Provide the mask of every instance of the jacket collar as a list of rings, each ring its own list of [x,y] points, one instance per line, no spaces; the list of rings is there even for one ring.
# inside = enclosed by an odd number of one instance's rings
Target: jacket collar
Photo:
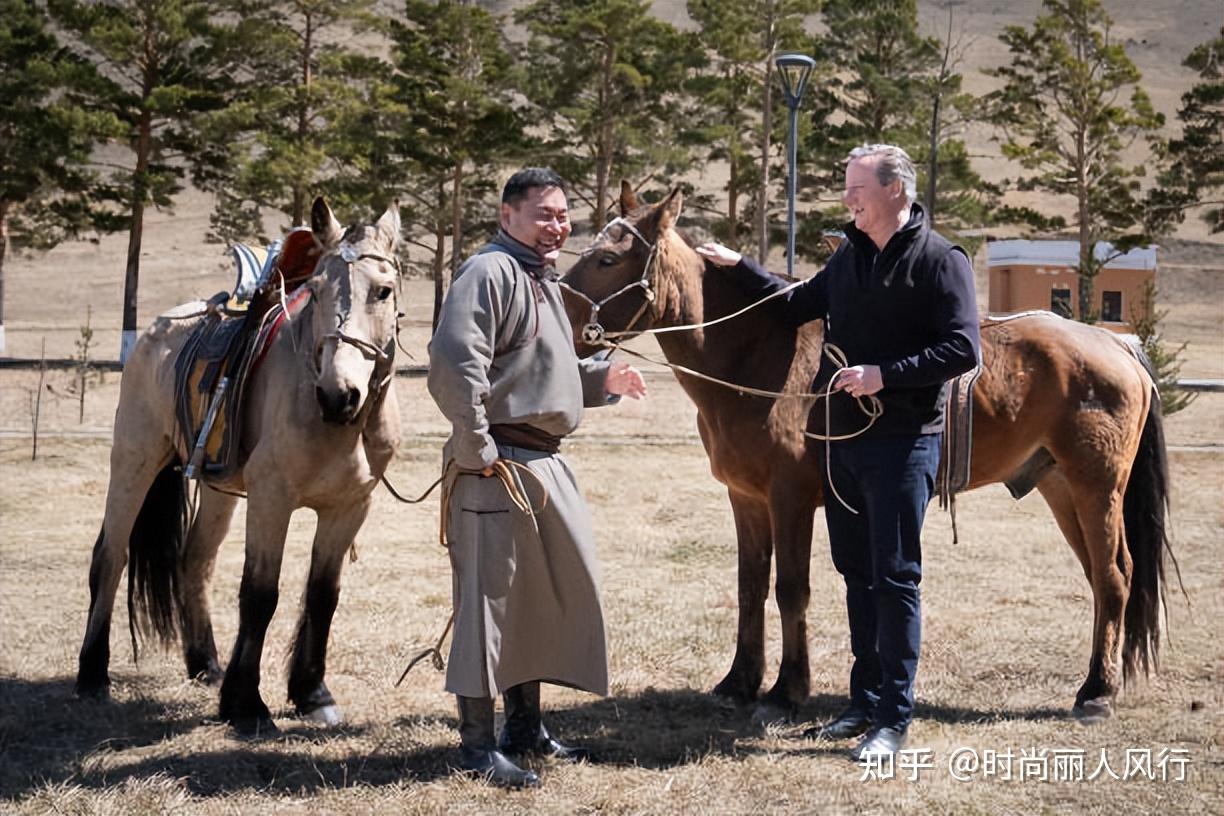
[[[499,228],[496,234],[484,251],[498,251],[503,252],[513,257],[523,270],[533,277],[539,280],[556,280],[560,277],[553,264],[544,262],[535,251],[513,237],[503,229]]]
[[[844,230],[847,237],[863,258],[875,259],[874,269],[887,269],[882,281],[884,286],[891,286],[894,275],[911,246],[923,240],[927,232],[925,211],[917,201],[911,203],[911,211],[909,219],[889,240],[883,249],[879,249],[868,235],[857,228],[852,221],[845,225]],[[905,263],[905,280],[908,285],[913,286],[913,258],[909,263]]]
[[[852,220],[843,226],[844,233],[855,245],[859,250],[869,250],[874,253],[882,253],[897,245],[908,243],[921,229],[925,224],[925,212],[920,203],[916,201],[910,205],[911,211],[908,221],[895,232],[883,249],[878,248],[873,240],[865,233],[857,228]]]

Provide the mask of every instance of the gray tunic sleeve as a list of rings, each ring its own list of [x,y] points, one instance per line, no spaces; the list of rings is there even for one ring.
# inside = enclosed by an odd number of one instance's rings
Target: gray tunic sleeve
[[[584,407],[598,407],[615,403],[619,400],[619,396],[608,394],[605,389],[605,383],[611,363],[597,356],[578,360],[583,393]]]
[[[427,384],[433,398],[452,426],[453,455],[457,465],[463,469],[478,470],[491,465],[498,459],[498,451],[489,431],[486,404],[490,391],[489,373],[499,330],[508,318],[508,287],[512,282],[512,270],[507,270],[490,255],[477,255],[466,263],[447,294],[436,331],[429,345],[430,363]]]

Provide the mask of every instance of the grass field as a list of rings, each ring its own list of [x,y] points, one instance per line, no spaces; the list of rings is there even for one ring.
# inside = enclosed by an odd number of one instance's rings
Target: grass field
[[[958,506],[961,543],[953,547],[948,516],[932,511],[927,523],[924,646],[911,748],[931,751],[917,780],[863,781],[846,748],[798,740],[799,726],[758,728],[749,713],[706,694],[731,663],[736,613],[735,544],[728,503],[692,433],[692,408],[669,376],[651,374],[649,401],[592,413],[566,450],[592,505],[601,547],[614,690],[608,700],[547,688],[544,701],[556,732],[586,739],[601,761],[578,767],[544,766],[541,791],[506,794],[454,776],[447,770],[457,757],[452,703],[438,674],[423,664],[397,689],[393,684],[409,658],[439,634],[449,608],[449,568],[436,540],[437,503],[407,508],[382,491],[359,540],[359,561],[348,565],[331,642],[328,681],[349,721],[332,731],[294,721],[285,702],[283,665],[303,584],[313,518],[301,511],[291,526],[279,608],[268,637],[262,690],[284,732],[277,739],[243,740],[215,721],[216,691],[185,680],[179,656],[150,650],[133,664],[121,601],[112,638],[113,705],[75,701],[71,687],[88,601],[87,568],[105,494],[109,420],[117,391],[114,377],[90,393],[85,424],[78,426],[74,401],[49,400],[38,461],[33,461],[23,399],[35,372],[0,372],[0,519],[0,810],[24,813],[241,812],[281,813],[482,812],[848,812],[901,809],[929,812],[1219,812],[1224,805],[1224,719],[1221,568],[1223,453],[1217,446],[1224,399],[1210,394],[1168,422],[1174,481],[1174,540],[1188,599],[1172,586],[1162,672],[1123,693],[1113,720],[1086,728],[1066,715],[1088,662],[1092,595],[1039,497],[1013,502],[1000,486],[964,496]],[[828,560],[825,532],[816,525],[810,631],[814,690],[800,720],[827,717],[841,707],[849,664],[840,581]],[[404,490],[431,482],[445,428],[418,379],[397,380],[407,440],[389,475]],[[242,544],[240,518],[221,552],[212,598],[218,642],[225,652],[235,633]],[[1088,781],[1037,781],[1039,763],[1055,774],[1053,756],[1078,757],[1087,778],[1105,757],[1116,775],[1132,764],[1147,757],[1153,774]],[[978,773],[973,781],[956,781],[947,763],[967,750],[1014,754],[1012,780]],[[768,664],[779,658],[776,611],[770,605]]]

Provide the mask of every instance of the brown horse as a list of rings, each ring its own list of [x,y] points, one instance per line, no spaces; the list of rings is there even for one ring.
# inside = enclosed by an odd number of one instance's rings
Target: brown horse
[[[1160,410],[1151,375],[1139,358],[1107,331],[1047,315],[984,324],[982,334],[983,369],[973,393],[972,488],[1009,479],[1043,461],[1054,465],[1037,471],[1037,485],[1084,570],[1094,596],[1093,647],[1087,677],[1074,699],[1077,715],[1108,716],[1120,681],[1155,664],[1159,645],[1159,614],[1163,599],[1167,467]],[[791,716],[811,692],[805,615],[809,600],[809,562],[814,509],[822,503],[822,445],[803,435],[812,399],[772,399],[735,390],[680,370],[677,379],[698,408],[698,428],[715,477],[728,487],[739,541],[739,618],[735,655],[730,670],[713,692],[743,701],[755,700],[764,674],[764,618],[771,554],[776,554],[776,597],[782,620],[783,653],[777,681],[760,702],[758,717]],[[630,187],[622,185],[621,217],[606,229],[563,279],[577,294],[568,304],[576,327],[589,322],[616,332],[654,330],[668,362],[742,387],[796,393],[809,391],[820,360],[819,323],[794,331],[777,314],[778,302],[768,302],[717,325],[667,332],[666,328],[692,325],[731,315],[751,304],[732,279],[734,271],[707,265],[674,228],[683,202],[677,189],[655,206],[639,206]],[[581,353],[590,353],[601,332],[592,328],[579,343]]]
[[[392,207],[374,225],[343,230],[321,198],[312,207],[312,233],[323,254],[308,282],[309,302],[284,323],[246,386],[241,445],[245,461],[229,481],[202,486],[197,514],[189,519],[182,467],[189,455],[175,417],[175,360],[199,320],[197,303],[161,315],[138,342],[124,370],[116,415],[105,516],[94,550],[89,578],[91,600],[76,685],[79,696],[108,697],[109,626],[120,576],[127,563],[129,616],[134,650],[139,630],[168,643],[181,633],[188,676],[210,682],[221,679],[208,604],[208,589],[218,548],[228,529],[240,492],[247,494],[246,555],[239,600],[239,631],[220,691],[220,717],[245,732],[275,730],[259,691],[260,664],[266,630],[276,607],[284,544],[291,513],[298,507],[312,507],[318,516],[309,575],[291,660],[288,693],[298,713],[329,725],[339,722],[339,713],[324,681],[328,634],[337,601],[342,562],[369,510],[372,493],[392,456],[399,437],[398,405],[393,392],[392,363],[396,340],[399,213]]]

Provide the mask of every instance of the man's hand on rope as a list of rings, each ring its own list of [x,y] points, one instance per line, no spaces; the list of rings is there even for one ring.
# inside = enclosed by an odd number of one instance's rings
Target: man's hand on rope
[[[646,384],[640,371],[626,362],[613,362],[608,370],[604,387],[609,394],[629,397],[636,400],[646,396]]]
[[[873,365],[861,365],[846,368],[840,371],[834,384],[834,389],[843,391],[853,397],[869,396],[878,393],[883,387],[881,367]]]

